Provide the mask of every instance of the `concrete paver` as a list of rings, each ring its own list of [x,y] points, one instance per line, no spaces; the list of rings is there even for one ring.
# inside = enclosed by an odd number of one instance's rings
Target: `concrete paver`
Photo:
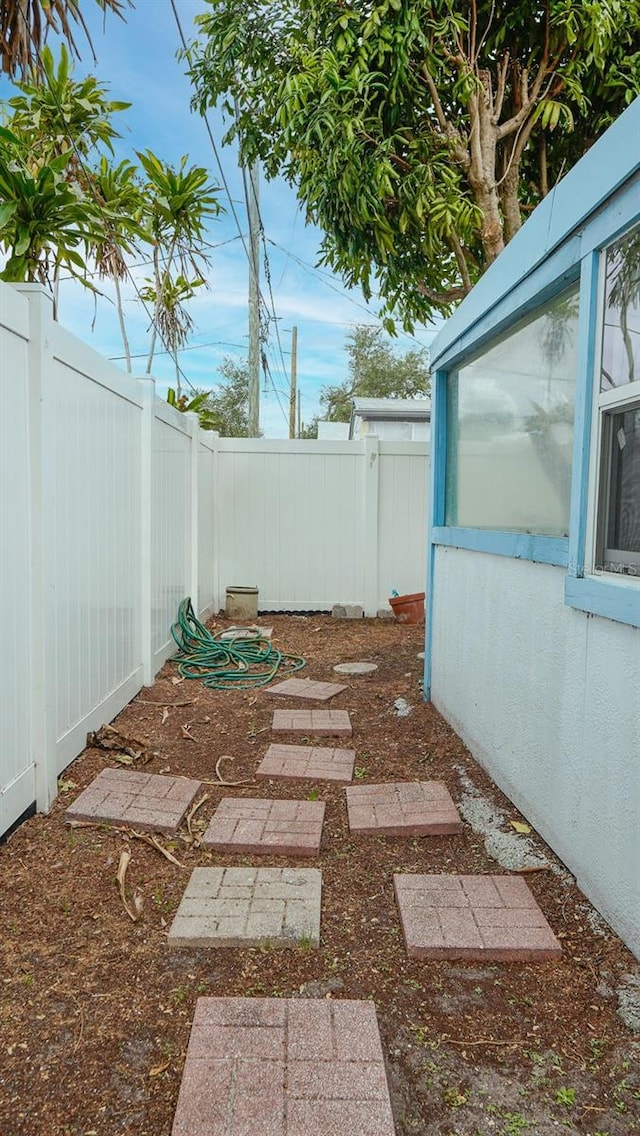
[[[272,732],[280,732],[304,734],[314,734],[332,736],[352,736],[352,728],[349,713],[345,710],[299,710],[276,710],[273,715]]]
[[[378,667],[375,663],[363,661],[356,661],[333,665],[333,670],[337,673],[351,675],[358,675],[369,674],[377,671]]]
[[[446,786],[442,782],[429,781],[352,786],[346,789],[350,832],[363,834],[410,835],[436,835],[458,833],[463,830],[463,824]]]
[[[308,779],[315,780],[322,780],[346,783],[352,781],[355,758],[355,750],[325,747],[315,747],[280,744],[271,744],[256,773],[258,779],[272,778],[288,780]]]
[[[554,959],[561,955],[561,947],[525,881],[519,877],[504,876],[430,875],[395,874],[394,885],[407,952],[412,957],[507,961],[538,961]]]
[[[184,777],[177,777],[148,774],[130,770],[108,768],[101,771],[91,783],[65,812],[65,821],[86,820],[129,826],[142,830],[162,832],[168,834],[175,833],[189,807],[200,792],[201,782]]]
[[[200,998],[197,1003],[173,1128],[171,1136],[395,1136],[375,1008],[371,1002],[294,999]]]
[[[278,855],[315,856],[319,855],[325,807],[322,801],[267,800],[256,798],[222,798],[202,839],[203,846],[218,850],[239,853]]]
[[[291,947],[302,941],[318,948],[320,939],[321,871],[310,868],[195,868],[168,934],[169,945],[185,947],[242,947],[259,946],[267,941],[270,947]]]
[[[347,685],[304,679],[291,678],[280,682],[275,685],[265,688],[266,693],[274,695],[311,699],[319,701],[326,701],[347,689]]]

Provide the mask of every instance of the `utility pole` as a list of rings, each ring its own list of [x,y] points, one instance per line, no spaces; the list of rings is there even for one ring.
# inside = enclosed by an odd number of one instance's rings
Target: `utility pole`
[[[301,393],[298,388],[297,397],[297,437],[299,438],[301,434]]]
[[[260,388],[260,272],[259,168],[257,164],[248,168],[248,200],[247,204],[249,231],[249,284],[248,307],[249,345],[248,359],[248,436],[259,437]]]
[[[289,411],[289,438],[292,439],[296,437],[296,403],[297,381],[297,352],[298,330],[296,325],[292,329],[291,363],[291,377],[290,388]]]

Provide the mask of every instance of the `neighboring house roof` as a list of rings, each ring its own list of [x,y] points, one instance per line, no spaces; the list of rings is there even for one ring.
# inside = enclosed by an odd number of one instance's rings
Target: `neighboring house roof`
[[[349,426],[349,438],[362,437],[369,433],[380,434],[389,438],[400,438],[406,435],[407,439],[422,440],[428,438],[431,413],[431,399],[403,399],[361,398],[354,398],[354,403]]]
[[[399,399],[365,398],[355,397],[353,406],[352,417],[357,416],[368,419],[396,419],[429,420],[431,415],[431,399]]]

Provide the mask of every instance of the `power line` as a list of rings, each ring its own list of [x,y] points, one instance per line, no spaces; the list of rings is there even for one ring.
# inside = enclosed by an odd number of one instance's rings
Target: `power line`
[[[216,346],[223,346],[232,347],[242,351],[246,350],[246,346],[224,341],[212,341],[207,343],[187,345],[180,348],[181,353],[197,350],[210,348]],[[146,357],[148,352],[130,353],[130,358],[133,359]],[[109,356],[110,361],[119,361],[127,357],[125,356]],[[155,352],[157,355],[172,354],[169,350]]]

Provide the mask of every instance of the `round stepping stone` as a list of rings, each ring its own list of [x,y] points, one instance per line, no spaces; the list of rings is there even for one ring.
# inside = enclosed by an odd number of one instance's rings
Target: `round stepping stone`
[[[374,672],[378,669],[377,665],[370,662],[349,662],[336,665],[333,668],[334,671],[341,674],[355,675],[366,674]]]

